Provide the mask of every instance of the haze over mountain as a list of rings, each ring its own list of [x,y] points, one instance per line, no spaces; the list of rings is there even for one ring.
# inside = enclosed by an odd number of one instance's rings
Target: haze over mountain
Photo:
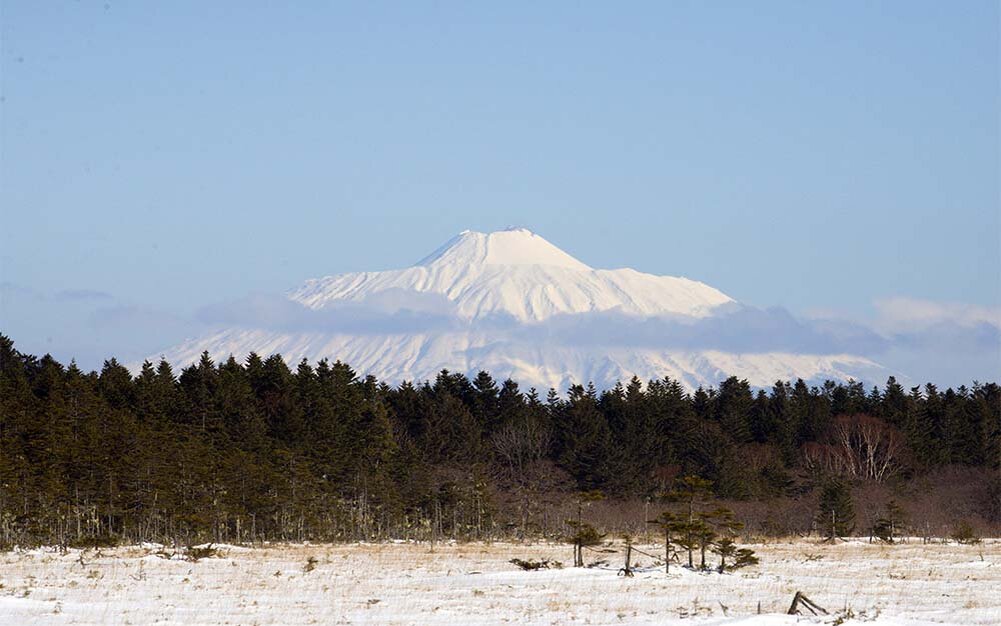
[[[281,353],[291,365],[304,358],[314,361],[324,358],[350,363],[357,371],[391,382],[432,379],[442,368],[474,375],[481,369],[542,390],[589,382],[603,388],[635,375],[645,380],[670,376],[690,387],[714,384],[732,374],[749,380],[754,386],[766,386],[781,378],[878,380],[886,372],[869,358],[835,351],[808,351],[811,331],[791,333],[783,314],[746,307],[715,288],[688,278],[651,275],[627,268],[611,270],[591,268],[531,231],[519,228],[487,233],[464,231],[411,267],[395,270],[341,274],[307,281],[281,298],[254,297],[208,312],[221,331],[187,341],[161,354],[173,364],[187,365],[207,350],[214,359]]]

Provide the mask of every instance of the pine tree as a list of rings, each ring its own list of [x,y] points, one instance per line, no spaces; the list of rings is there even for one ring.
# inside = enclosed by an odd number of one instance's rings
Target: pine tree
[[[240,541],[248,538],[336,540],[451,533],[453,537],[480,537],[503,522],[527,535],[532,515],[575,479],[579,488],[603,488],[617,498],[665,490],[678,473],[699,474],[704,480],[685,478],[671,496],[687,510],[653,519],[665,532],[667,558],[675,548],[687,552],[694,567],[694,551],[718,553],[723,571],[755,561],[753,552],[736,546],[733,513],[707,508],[712,494],[728,497],[787,492],[800,462],[798,444],[824,442],[833,414],[866,412],[899,422],[920,462],[910,468],[918,477],[937,464],[954,463],[994,471],[1001,462],[1001,386],[979,383],[941,392],[931,383],[904,395],[895,380],[867,395],[861,383],[776,383],[770,394],[752,396],[742,381],[731,379],[688,396],[680,382],[667,378],[643,384],[635,378],[599,395],[593,387],[572,387],[565,401],[552,389],[544,402],[509,379],[498,388],[486,371],[474,379],[444,371],[432,382],[392,387],[369,376],[361,380],[347,364],[301,361],[293,374],[279,355],[214,363],[207,353],[177,377],[168,362],[144,363],[135,378],[112,358],[96,373],[18,352],[9,338],[0,335],[0,546],[128,541]],[[854,521],[849,485],[833,482],[819,488],[818,526],[831,538],[852,532]],[[876,520],[873,534],[895,542],[905,521],[904,503],[891,502]],[[982,513],[989,521],[1001,517],[997,481],[990,481]],[[602,536],[579,517],[572,525],[581,544]],[[493,515],[504,501],[518,502],[519,523]],[[740,433],[746,422],[750,444]]]
[[[670,511],[664,511],[658,517],[653,520],[648,520],[647,524],[654,524],[658,525],[664,534],[665,548],[665,573],[670,573],[670,562],[672,557],[675,538],[679,533],[684,534],[685,530],[684,526],[685,520],[674,513]]]
[[[485,371],[481,370],[474,379],[472,384],[474,391],[473,396],[474,400],[472,410],[473,415],[481,425],[485,432],[491,433],[496,429],[499,419],[499,391],[493,378]]]
[[[714,407],[715,418],[720,424],[724,432],[736,443],[745,443],[751,441],[751,431],[749,426],[748,419],[754,401],[748,381],[732,376],[720,384]]]
[[[679,462],[680,436],[685,432],[691,430],[690,423],[694,422],[695,417],[691,407],[690,399],[679,381],[667,378],[651,381],[647,388],[646,401],[653,424],[652,447],[654,465],[664,468]]]
[[[798,447],[796,438],[798,430],[798,425],[790,405],[791,387],[788,382],[778,381],[773,385],[768,405],[770,417],[770,422],[774,427],[767,439],[777,444],[782,454],[783,460],[790,465],[796,458]]]
[[[908,402],[907,397],[902,386],[896,381],[895,377],[891,376],[888,379],[881,398],[880,406],[881,410],[879,416],[890,424],[899,428],[905,427],[908,410]]]
[[[218,369],[218,379],[215,396],[215,400],[228,442],[243,450],[257,450],[264,444],[267,427],[258,409],[255,397],[246,372],[234,357],[230,356]]]
[[[894,543],[896,538],[903,532],[907,517],[906,512],[895,500],[891,499],[887,503],[883,512],[877,519],[874,524],[872,530],[872,534],[877,538],[887,543]]]
[[[134,403],[132,377],[128,369],[118,363],[117,359],[113,358],[105,361],[99,377],[98,387],[101,395],[112,409],[133,409]]]
[[[560,465],[577,480],[579,486],[586,490],[598,488],[604,485],[609,478],[612,452],[612,440],[611,433],[604,415],[599,411],[593,387],[586,389],[577,384],[570,388],[566,404],[559,407],[556,423]]]
[[[526,407],[527,399],[519,389],[518,383],[510,379],[506,379],[503,383],[498,395],[497,410],[497,422],[495,426],[495,430],[507,424],[518,421],[522,418],[526,411]]]
[[[577,508],[576,518],[565,521],[572,531],[569,540],[574,546],[574,567],[584,567],[583,551],[585,547],[597,545],[605,535],[583,519],[583,510],[586,505],[604,499],[604,494],[597,490],[579,492],[575,498]]]
[[[836,538],[848,536],[855,530],[855,514],[849,485],[838,479],[831,479],[822,487],[818,511],[816,518],[817,523],[824,533],[828,540],[832,541]]]
[[[758,443],[765,443],[769,440],[769,436],[773,435],[777,431],[777,426],[772,418],[772,413],[768,397],[764,390],[759,390],[749,411],[748,420],[749,429],[752,440]]]
[[[650,403],[639,379],[633,376],[626,388],[618,386],[616,390],[603,394],[600,406],[607,419],[612,432],[615,450],[612,485],[616,492],[623,494],[646,490],[658,453],[658,436],[657,421]]]
[[[694,568],[693,553],[698,545],[703,532],[704,522],[700,520],[698,515],[701,511],[701,507],[707,503],[711,496],[711,482],[697,476],[689,475],[679,480],[674,489],[664,496],[669,501],[681,503],[685,509],[683,518],[676,528],[678,532],[677,544],[688,553],[688,568]]]

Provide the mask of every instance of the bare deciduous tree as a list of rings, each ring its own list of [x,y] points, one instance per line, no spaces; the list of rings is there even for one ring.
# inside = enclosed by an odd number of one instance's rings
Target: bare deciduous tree
[[[880,483],[899,472],[905,447],[904,439],[898,430],[879,419],[868,415],[858,414],[834,418],[831,443],[807,443],[801,449],[802,459],[805,467],[810,470],[857,480],[870,480]]]
[[[503,462],[504,469],[502,478],[510,484],[518,498],[521,521],[522,533],[527,534],[528,523],[533,511],[533,495],[539,488],[543,488],[546,481],[542,479],[547,470],[547,456],[550,446],[550,432],[544,425],[533,419],[525,419],[508,424],[492,435],[491,441],[497,455]]]

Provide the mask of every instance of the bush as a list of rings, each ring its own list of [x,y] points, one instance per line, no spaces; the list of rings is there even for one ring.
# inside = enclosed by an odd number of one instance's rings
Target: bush
[[[531,560],[525,560],[514,558],[509,561],[525,571],[533,571],[543,569],[562,569],[563,566],[561,562],[557,561],[551,561],[547,559],[543,559],[539,561]]]
[[[972,526],[965,520],[958,523],[953,530],[951,534],[951,538],[961,544],[969,545],[981,543],[981,539],[974,530]]]
[[[737,550],[733,564],[728,566],[728,569],[734,570],[749,566],[757,565],[760,561],[752,549],[742,548]]]
[[[219,551],[210,544],[209,545],[200,547],[189,546],[185,551],[185,559],[192,562],[196,562],[204,558],[209,558],[219,556]]]

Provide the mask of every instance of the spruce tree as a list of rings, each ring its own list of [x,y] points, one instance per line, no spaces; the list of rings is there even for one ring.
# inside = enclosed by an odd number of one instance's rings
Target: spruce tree
[[[891,499],[886,505],[882,513],[876,520],[873,526],[872,531],[873,536],[887,543],[894,543],[899,536],[904,531],[907,515],[904,510],[895,500]]]
[[[724,432],[736,443],[745,443],[751,441],[751,431],[748,418],[754,401],[748,381],[731,376],[720,384],[714,407],[714,417],[721,426]]]
[[[822,486],[816,521],[823,534],[831,541],[837,538],[850,535],[855,530],[855,513],[850,488],[847,484],[839,479],[830,479]]]
[[[562,467],[575,478],[582,489],[588,490],[602,487],[609,478],[609,471],[613,452],[611,432],[604,416],[599,409],[593,386],[586,389],[579,385],[575,385],[570,388],[566,404],[560,406],[556,421],[557,435],[560,451],[559,462]]]

